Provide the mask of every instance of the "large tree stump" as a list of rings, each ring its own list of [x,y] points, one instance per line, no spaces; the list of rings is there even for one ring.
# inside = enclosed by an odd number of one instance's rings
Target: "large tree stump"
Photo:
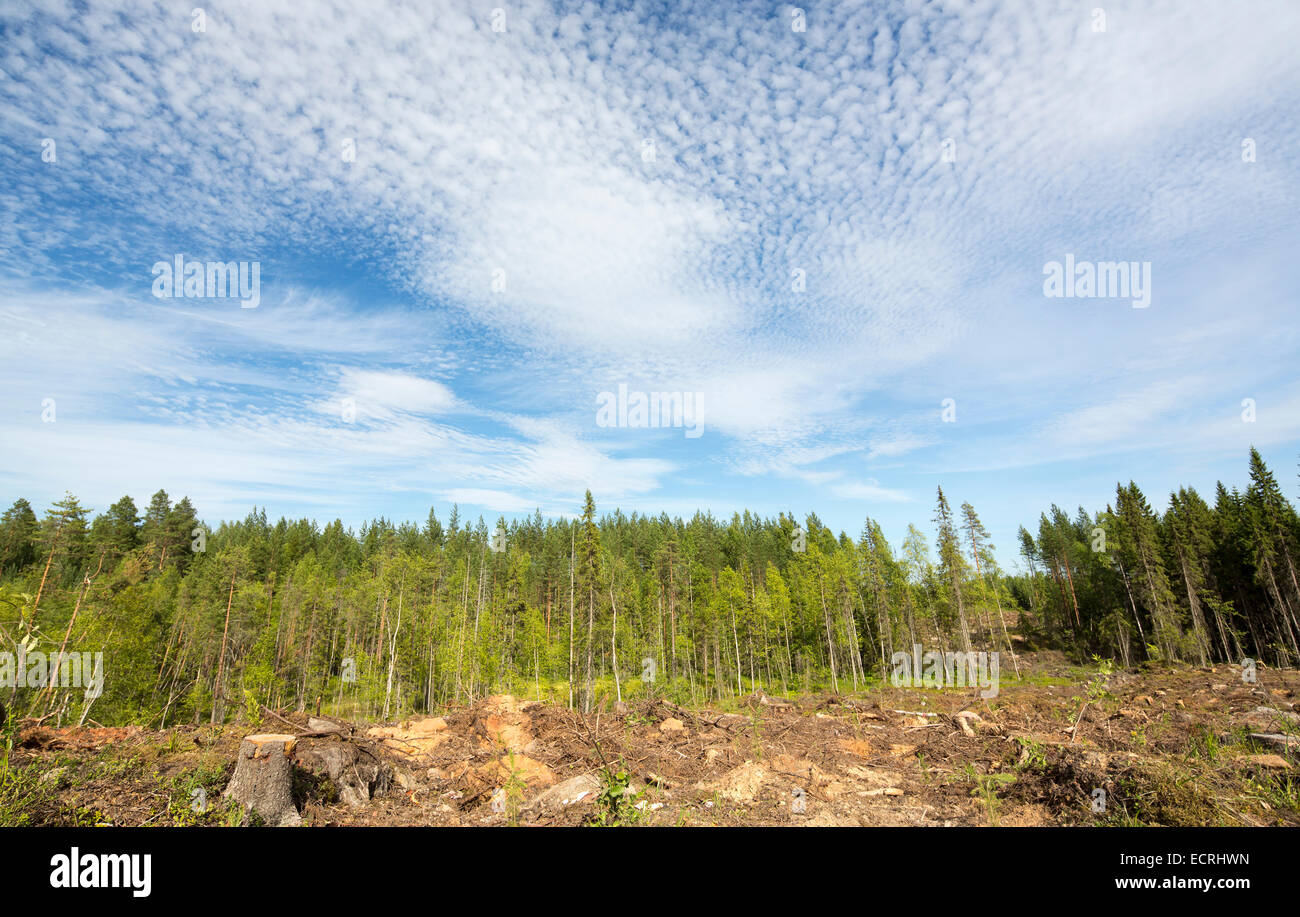
[[[282,734],[259,734],[245,737],[241,743],[237,759],[235,772],[224,794],[257,813],[266,825],[273,826],[297,826],[302,823],[292,798],[292,756],[297,738]]]

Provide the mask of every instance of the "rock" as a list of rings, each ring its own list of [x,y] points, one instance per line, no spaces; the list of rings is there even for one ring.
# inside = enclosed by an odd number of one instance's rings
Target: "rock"
[[[630,709],[626,703],[622,701],[617,701],[614,707],[614,713],[618,716],[626,716],[630,713]]]
[[[686,727],[682,721],[674,717],[669,717],[659,724],[659,729],[663,734],[676,733],[685,731]]]
[[[1300,748],[1300,737],[1278,733],[1251,733],[1250,738],[1262,744],[1285,750],[1292,748]]]
[[[1278,754],[1253,754],[1245,756],[1242,760],[1267,769],[1276,770],[1290,770],[1293,766]]]
[[[595,774],[583,774],[566,780],[549,788],[526,806],[527,810],[541,812],[555,812],[574,805],[592,804],[601,791],[601,782]]]
[[[348,731],[348,727],[344,724],[335,721],[312,716],[308,718],[307,727],[310,732],[322,734],[340,734]]]

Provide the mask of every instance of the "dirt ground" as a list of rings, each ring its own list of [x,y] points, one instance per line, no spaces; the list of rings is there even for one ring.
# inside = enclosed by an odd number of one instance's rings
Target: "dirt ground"
[[[656,698],[618,705],[607,699],[587,717],[564,708],[498,694],[440,716],[363,726],[295,714],[268,716],[258,728],[297,736],[295,799],[308,826],[388,825],[529,826],[603,824],[665,826],[1300,825],[1299,718],[1296,693],[1300,671],[1261,669],[1252,684],[1232,665],[1108,674],[1074,667],[1053,653],[1021,657],[1023,678],[1003,677],[1000,694],[985,701],[976,689],[925,690],[878,687],[855,694],[784,699],[757,693],[728,708],[688,710]],[[20,804],[0,809],[4,824],[227,825],[249,823],[245,812],[221,797],[247,725],[164,730],[28,728],[10,759],[28,789]]]

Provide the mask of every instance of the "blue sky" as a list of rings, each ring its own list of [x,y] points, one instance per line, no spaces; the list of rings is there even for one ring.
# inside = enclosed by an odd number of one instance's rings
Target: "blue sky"
[[[0,491],[43,507],[69,489],[98,511],[120,495],[189,494],[208,521],[242,516],[256,503],[274,516],[417,519],[458,502],[463,517],[574,512],[588,487],[604,511],[809,513],[855,535],[870,514],[897,543],[911,521],[929,531],[935,485],[977,507],[1010,564],[1015,530],[1052,504],[1100,509],[1130,477],[1160,506],[1174,486],[1244,485],[1247,447],[1257,444],[1293,497],[1300,436],[1297,324],[1300,181],[1300,7],[1291,2],[1105,4],[1104,30],[1090,3],[1047,3],[736,4],[369,3],[359,12],[341,4],[220,3],[206,7],[199,31],[192,3],[8,3],[0,11],[0,323],[6,356],[0,368]],[[261,303],[252,310],[229,298],[155,298],[153,264],[185,258],[260,263]],[[1043,296],[1044,264],[1065,259],[1150,263],[1152,303]],[[631,390],[701,393],[704,433],[596,425],[597,396],[623,383]]]

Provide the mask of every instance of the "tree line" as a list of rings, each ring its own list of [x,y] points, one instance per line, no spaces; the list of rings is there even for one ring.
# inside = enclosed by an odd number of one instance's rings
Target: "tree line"
[[[1114,503],[1094,515],[1051,507],[1033,532],[1019,529],[1020,572],[1004,571],[975,508],[936,491],[932,539],[911,525],[897,551],[870,517],[856,539],[825,527],[816,516],[736,514],[726,523],[702,512],[688,520],[613,512],[598,517],[591,493],[573,519],[462,520],[454,505],[444,525],[432,508],[423,524],[377,518],[354,532],[338,521],[270,520],[262,509],[208,531],[190,501],[156,492],[141,515],[129,496],[95,516],[70,493],[40,516],[21,498],[0,517],[0,633],[7,656],[102,650],[106,664],[101,693],[47,677],[44,684],[4,678],[6,660],[0,656],[0,691],[13,712],[65,722],[223,722],[261,707],[322,710],[354,718],[389,718],[456,705],[502,689],[588,710],[601,701],[657,691],[685,704],[717,701],[755,691],[853,691],[888,675],[893,654],[919,645],[942,652],[999,651],[1004,672],[1019,678],[1021,652],[1056,647],[1081,660],[1103,655],[1125,665],[1255,659],[1282,666],[1300,662],[1300,585],[1295,567],[1300,520],[1256,450],[1251,450],[1247,491],[1217,487],[1213,506],[1191,489],[1179,489],[1158,514],[1134,483],[1118,486]]]

